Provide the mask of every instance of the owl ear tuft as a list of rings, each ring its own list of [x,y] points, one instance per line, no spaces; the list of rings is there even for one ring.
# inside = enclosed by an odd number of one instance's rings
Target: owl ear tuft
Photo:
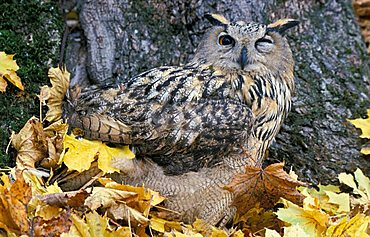
[[[204,15],[205,18],[210,21],[211,24],[215,26],[223,26],[230,23],[229,22],[229,21],[223,16],[219,14],[214,14],[208,13]]]
[[[298,25],[299,23],[299,21],[298,20],[290,19],[281,19],[277,21],[268,25],[267,27],[267,31],[276,31],[280,33],[280,34],[284,34],[285,31],[293,27]]]

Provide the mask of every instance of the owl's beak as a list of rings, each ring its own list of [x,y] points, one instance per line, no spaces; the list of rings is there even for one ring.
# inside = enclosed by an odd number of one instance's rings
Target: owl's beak
[[[247,63],[248,59],[248,52],[246,47],[244,46],[241,51],[240,58],[239,56],[238,63],[240,64],[242,71]]]

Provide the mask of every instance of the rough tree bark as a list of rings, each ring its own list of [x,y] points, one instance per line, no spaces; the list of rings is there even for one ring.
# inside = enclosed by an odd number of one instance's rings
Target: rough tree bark
[[[263,1],[251,0],[238,1],[224,0],[181,0],[167,1],[153,0],[145,1],[109,0],[101,1],[77,0],[64,3],[64,8],[68,10],[75,9],[79,17],[79,26],[72,29],[68,39],[65,58],[68,70],[72,72],[72,83],[90,83],[103,85],[113,83],[117,83],[145,70],[162,65],[177,65],[185,62],[191,58],[198,43],[209,23],[202,18],[207,11],[221,13],[231,20],[255,21],[268,23],[279,18],[295,18],[301,21],[300,27],[287,34],[296,60],[296,74],[297,92],[294,99],[292,111],[271,149],[267,163],[285,160],[288,166],[293,166],[302,179],[315,183],[335,183],[338,172],[353,171],[359,166],[366,174],[370,172],[369,159],[359,154],[360,143],[356,130],[346,122],[346,118],[363,115],[369,103],[369,91],[368,70],[366,49],[354,17],[351,1],[333,0],[267,0]]]

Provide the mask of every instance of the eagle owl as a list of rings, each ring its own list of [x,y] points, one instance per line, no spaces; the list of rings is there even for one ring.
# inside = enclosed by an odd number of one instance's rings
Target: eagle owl
[[[244,165],[260,165],[267,149],[278,132],[291,107],[291,98],[294,88],[293,68],[294,63],[289,45],[283,35],[286,30],[298,24],[296,20],[284,19],[268,25],[242,21],[230,22],[221,15],[209,14],[205,16],[213,25],[205,34],[192,60],[183,66],[163,66],[142,73],[115,87],[102,88],[91,86],[70,94],[68,103],[64,106],[64,114],[71,128],[77,128],[83,131],[84,137],[116,144],[126,144],[131,146],[136,155],[136,159],[128,161],[119,167],[123,172],[112,176],[116,179],[131,184],[144,185],[160,192],[167,197],[167,206],[179,213],[183,220],[190,221],[196,217],[205,219],[213,225],[230,217],[233,194],[223,189],[235,174],[243,172]]]

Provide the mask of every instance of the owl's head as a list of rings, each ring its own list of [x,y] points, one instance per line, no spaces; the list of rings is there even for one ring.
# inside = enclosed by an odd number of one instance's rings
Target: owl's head
[[[230,22],[222,16],[217,14],[207,14],[205,17],[214,25],[207,32],[198,47],[193,61],[198,61],[224,70],[233,72],[237,71],[252,72],[264,72],[274,74],[293,70],[294,62],[290,48],[284,36],[284,32],[288,29],[298,24],[298,21],[290,19],[283,19],[271,24],[267,25],[251,22],[247,23],[242,21],[234,22]]]

